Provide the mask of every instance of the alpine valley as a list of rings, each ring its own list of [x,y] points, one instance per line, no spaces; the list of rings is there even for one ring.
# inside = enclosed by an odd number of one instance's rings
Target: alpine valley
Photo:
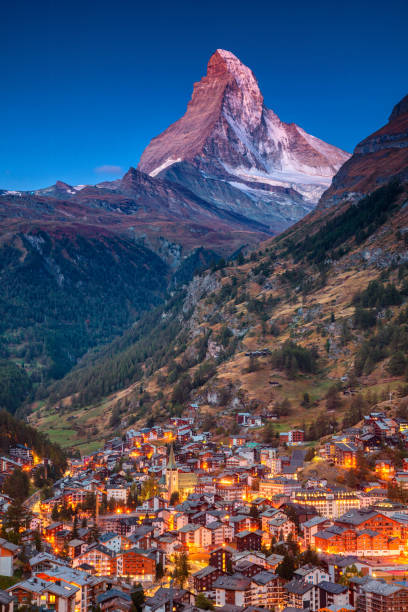
[[[25,415],[33,426],[48,432],[52,441],[86,452],[99,447],[102,440],[127,428],[181,414],[189,402],[197,402],[221,437],[234,429],[236,411],[274,415],[278,428],[303,425],[307,429],[318,418],[333,430],[350,412],[350,396],[358,393],[374,404],[393,391],[406,395],[408,336],[408,97],[397,103],[386,125],[362,141],[351,155],[306,133],[299,125],[283,123],[275,113],[266,107],[254,74],[230,52],[218,49],[210,58],[206,74],[195,86],[184,116],[149,143],[136,169],[132,166],[122,179],[93,186],[72,186],[62,182],[33,192],[0,191],[0,223],[1,337],[0,401],[9,411]],[[18,398],[10,391],[17,385],[21,392]]]

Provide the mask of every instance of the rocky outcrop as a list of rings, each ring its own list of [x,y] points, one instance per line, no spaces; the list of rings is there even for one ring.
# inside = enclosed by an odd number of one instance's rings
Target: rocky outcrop
[[[407,113],[408,113],[408,95],[406,95],[400,102],[395,105],[391,114],[389,118],[390,123],[391,122],[398,118],[398,117]]]
[[[302,217],[313,208],[322,192],[328,187],[334,174],[348,158],[348,154],[308,134],[294,123],[286,124],[271,110],[266,107],[257,82],[251,70],[240,62],[232,53],[219,49],[211,56],[207,69],[207,75],[194,85],[193,94],[184,116],[152,141],[142,155],[138,168],[154,177],[160,176],[186,186],[195,193],[223,209],[236,210],[238,206],[244,207],[246,216],[268,225],[271,232],[281,230]]]
[[[404,180],[408,179],[408,95],[394,107],[387,124],[366,138],[357,145],[352,156],[341,168],[334,178],[330,187],[323,195],[318,205],[319,209],[329,208],[347,199],[355,200],[360,198],[388,182],[393,178]]]

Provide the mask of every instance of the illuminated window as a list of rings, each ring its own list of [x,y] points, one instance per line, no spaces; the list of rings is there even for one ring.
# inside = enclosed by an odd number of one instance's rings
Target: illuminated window
[[[55,603],[55,595],[50,595],[49,598],[49,602],[51,603]]]

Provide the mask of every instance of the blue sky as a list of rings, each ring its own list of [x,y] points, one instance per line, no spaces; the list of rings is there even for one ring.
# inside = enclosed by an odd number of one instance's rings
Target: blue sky
[[[323,2],[294,1],[277,3],[272,0],[245,2],[223,0],[156,2],[87,0],[20,1],[3,3],[0,24],[0,188],[30,189],[49,185],[60,179],[72,184],[92,183],[116,177],[137,163],[143,150],[150,140],[183,114],[194,84],[204,74],[209,57],[216,48],[225,48],[233,52],[255,72],[267,105],[285,121],[295,122],[314,135],[351,152],[358,141],[386,122],[394,104],[407,93],[408,38],[407,34],[408,4],[403,0]]]

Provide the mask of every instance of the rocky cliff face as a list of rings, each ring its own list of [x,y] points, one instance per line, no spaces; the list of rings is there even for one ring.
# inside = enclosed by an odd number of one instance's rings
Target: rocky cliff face
[[[334,178],[331,186],[323,195],[318,205],[319,209],[329,208],[347,199],[355,200],[376,189],[394,177],[405,181],[408,177],[408,96],[406,96],[394,107],[387,124],[366,138],[357,145],[352,156],[341,168]]]
[[[275,113],[266,107],[257,82],[251,70],[240,62],[232,53],[218,49],[210,59],[205,77],[195,84],[192,97],[184,116],[151,142],[141,157],[139,169],[153,176],[160,176],[187,186],[199,195],[221,208],[233,210],[244,205],[246,216],[268,225],[271,231],[279,231],[299,219],[312,209],[323,191],[329,186],[333,175],[348,158],[348,154],[308,134],[297,125],[283,123]]]

